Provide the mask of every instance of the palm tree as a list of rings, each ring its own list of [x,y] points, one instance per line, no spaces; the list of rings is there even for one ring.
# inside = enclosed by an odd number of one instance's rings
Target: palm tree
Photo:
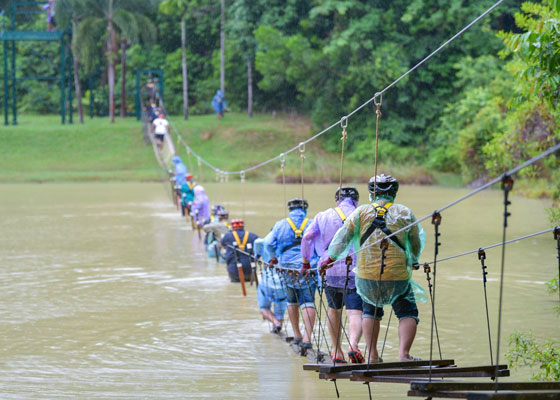
[[[188,0],[165,0],[160,4],[159,8],[162,13],[171,15],[176,14],[180,14],[181,26],[181,51],[182,69],[183,91],[184,119],[187,120],[189,112],[188,109],[188,83],[187,70],[186,47],[186,28],[185,15],[191,2]]]
[[[109,90],[109,111],[110,121],[114,123],[115,109],[114,105],[115,77],[115,63],[118,58],[118,41],[136,43],[152,43],[156,35],[156,29],[150,19],[143,14],[151,9],[151,2],[145,1],[122,0],[72,0],[73,5],[79,21],[73,35],[73,40],[76,44],[75,48],[86,73],[92,72],[98,64],[98,57],[99,51],[105,50],[107,65],[107,74]],[[126,64],[126,53],[123,60]],[[123,65],[123,75],[125,71],[125,65]]]

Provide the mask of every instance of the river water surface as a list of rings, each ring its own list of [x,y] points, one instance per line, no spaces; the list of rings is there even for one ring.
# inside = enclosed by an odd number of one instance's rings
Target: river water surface
[[[55,184],[49,185],[1,185],[0,194],[0,393],[2,399],[164,399],[195,398],[226,399],[297,399],[336,398],[333,383],[318,380],[316,373],[301,370],[306,361],[269,332],[269,325],[259,317],[254,286],[248,288],[248,296],[243,299],[239,286],[228,281],[225,267],[206,257],[202,244],[170,202],[166,184]],[[560,319],[551,312],[559,298],[546,293],[545,282],[558,274],[555,243],[550,233],[507,245],[500,363],[505,361],[506,337],[516,330],[533,331],[536,337],[560,340]],[[475,254],[438,264],[436,312],[443,356],[465,366],[489,364],[488,339],[480,264]],[[497,190],[481,193],[443,212],[440,258],[502,241],[502,193]],[[284,217],[284,194],[281,185],[263,184],[206,185],[212,202],[224,204],[230,211],[230,217],[244,217],[248,228],[261,236],[266,234],[276,220]],[[513,197],[507,239],[549,228],[545,212],[548,202]],[[397,199],[421,217],[465,194],[467,190],[403,186]],[[487,250],[489,304],[494,348],[497,336],[498,296],[501,249]],[[431,307],[427,304],[419,305],[421,321],[413,350],[415,356],[429,359]],[[310,202],[310,215],[332,206],[335,186],[307,185],[304,193]],[[407,385],[375,383],[371,387],[376,399],[406,398]],[[361,384],[338,381],[342,399],[367,399],[367,387]],[[396,360],[398,341],[394,320],[389,330],[384,360]],[[433,260],[433,229],[429,221],[422,223],[429,238],[421,261]],[[525,369],[511,371],[515,380],[527,379],[531,372]],[[300,186],[288,186],[287,198],[302,194]],[[426,288],[424,273],[416,271],[415,279]],[[362,202],[366,200],[366,186],[361,184]]]

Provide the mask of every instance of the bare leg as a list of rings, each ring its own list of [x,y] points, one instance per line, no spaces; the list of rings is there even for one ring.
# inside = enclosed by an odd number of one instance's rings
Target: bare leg
[[[349,321],[349,338],[351,350],[358,351],[358,344],[360,340],[362,333],[362,312],[359,310],[347,310],[347,314]]]
[[[364,337],[366,341],[366,351],[369,355],[369,362],[376,362],[380,359],[377,350],[377,342],[379,334],[380,326],[380,321],[372,318],[362,318],[362,326]],[[371,343],[371,349],[369,348]]]
[[[413,318],[405,318],[399,321],[399,326],[398,330],[399,334],[399,359],[412,359],[409,352],[415,337],[417,329],[417,321]]]
[[[344,354],[341,347],[342,338],[340,335],[341,326],[340,328],[341,320],[342,309],[337,310],[329,307],[328,310],[328,317],[329,321],[328,326],[329,331],[333,348],[336,352],[336,358],[344,359]]]
[[[260,309],[263,318],[273,323],[275,327],[276,326],[281,325],[281,322],[275,318],[275,315],[268,309]]]
[[[311,342],[311,337],[315,321],[316,316],[316,312],[315,308],[311,307],[307,307],[307,308],[302,309],[303,318],[304,320],[305,330],[305,334],[303,338],[303,342]]]
[[[299,306],[295,305],[288,305],[288,312],[290,320],[294,334],[294,338],[297,339],[301,339],[302,335],[299,328]]]

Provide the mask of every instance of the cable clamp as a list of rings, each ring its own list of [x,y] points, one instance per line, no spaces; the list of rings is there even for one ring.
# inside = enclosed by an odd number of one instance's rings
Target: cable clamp
[[[374,104],[379,108],[382,104],[382,93],[380,92],[376,92],[373,99],[374,100]],[[378,99],[379,97],[379,101]]]
[[[432,215],[432,224],[439,226],[441,223],[442,217],[440,213],[436,210]]]
[[[300,153],[304,153],[305,151],[305,142],[300,142],[298,146],[298,148],[300,152]]]
[[[340,121],[341,125],[344,131],[347,128],[348,124],[348,116],[343,116]]]
[[[484,249],[483,248],[479,248],[478,253],[478,259],[481,260],[485,260],[486,258],[486,254]]]
[[[241,183],[245,183],[245,171],[241,171],[240,173]]]
[[[560,238],[560,226],[556,226],[553,231],[554,237],[555,240],[559,240]]]
[[[509,174],[504,174],[504,175],[502,178],[502,190],[507,191],[509,191],[508,192],[512,190],[514,181]]]

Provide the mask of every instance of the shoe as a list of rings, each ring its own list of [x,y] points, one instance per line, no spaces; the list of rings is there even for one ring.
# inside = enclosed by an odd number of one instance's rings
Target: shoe
[[[421,361],[422,359],[418,357],[412,357],[411,355],[411,358],[400,358],[400,362],[415,361]]]
[[[277,325],[273,328],[272,332],[276,334],[279,334],[281,332],[282,326],[283,325]]]
[[[331,359],[334,365],[334,363],[342,364],[346,364],[348,362],[343,358],[336,358],[335,354],[334,352],[331,356]]]
[[[301,338],[297,339],[299,338],[294,338],[291,343],[291,344],[296,345],[300,346],[299,345],[301,344],[302,340]]]
[[[300,346],[304,349],[306,350],[311,349],[312,349],[312,343],[310,342],[301,342]]]
[[[351,351],[353,350],[348,351],[348,356],[351,362],[354,363],[358,364],[365,363],[365,359],[360,350],[358,349],[354,351]]]

